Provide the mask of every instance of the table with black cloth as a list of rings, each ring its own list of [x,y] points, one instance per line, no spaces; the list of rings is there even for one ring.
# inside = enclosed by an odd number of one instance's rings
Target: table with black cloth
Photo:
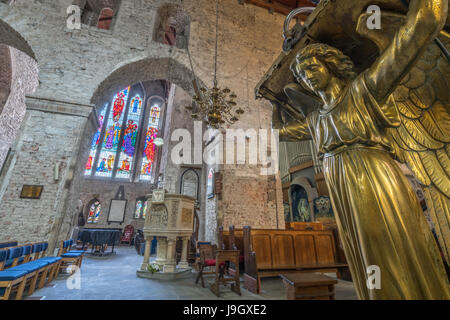
[[[101,252],[104,253],[105,244],[112,247],[111,253],[114,253],[114,246],[119,244],[120,238],[122,233],[122,229],[85,229],[80,232],[77,239],[83,243],[83,250],[86,243],[92,244],[92,250],[93,252],[95,247],[101,247]]]

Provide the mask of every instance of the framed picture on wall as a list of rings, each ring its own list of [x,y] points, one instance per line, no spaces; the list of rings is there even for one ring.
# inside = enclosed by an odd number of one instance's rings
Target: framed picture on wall
[[[125,218],[125,213],[127,202],[127,200],[124,200],[112,199],[110,205],[108,217],[108,223],[118,223],[122,224],[124,222]]]

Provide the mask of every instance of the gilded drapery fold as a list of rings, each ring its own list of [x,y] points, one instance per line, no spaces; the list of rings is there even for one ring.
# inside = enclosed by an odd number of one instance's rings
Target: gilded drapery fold
[[[314,112],[308,119],[313,139],[324,159],[324,174],[335,211],[343,245],[359,297],[363,299],[450,299],[446,274],[435,242],[422,211],[420,204],[409,182],[393,159],[390,153],[392,148],[385,134],[386,128],[398,126],[400,119],[399,114],[392,97],[383,105],[378,104],[367,88],[363,75],[359,75],[347,88],[336,105],[326,112]],[[381,273],[381,290],[369,289],[366,283],[368,266],[379,266]]]

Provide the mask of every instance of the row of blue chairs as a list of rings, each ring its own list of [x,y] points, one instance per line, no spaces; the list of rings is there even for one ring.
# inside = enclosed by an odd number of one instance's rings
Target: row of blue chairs
[[[26,288],[28,288],[27,295],[32,295],[36,289],[40,289],[46,284],[51,283],[59,274],[62,270],[66,269],[71,265],[75,265],[81,267],[83,252],[69,250],[74,242],[71,240],[61,241],[60,249],[56,257],[49,256],[45,256],[48,247],[48,243],[41,243],[18,246],[0,249],[0,300],[9,300],[12,292],[16,291],[15,300],[21,300]]]
[[[46,251],[48,247],[48,243],[37,243],[0,249],[0,300],[8,300],[12,292],[16,291],[15,300],[21,300],[27,285],[28,287],[27,295],[32,295],[37,288],[42,288],[46,283],[50,283],[57,275],[61,257],[44,257]]]
[[[16,241],[12,241],[10,242],[6,242],[0,243],[0,249],[2,248],[6,248],[16,246],[18,245],[18,242]]]

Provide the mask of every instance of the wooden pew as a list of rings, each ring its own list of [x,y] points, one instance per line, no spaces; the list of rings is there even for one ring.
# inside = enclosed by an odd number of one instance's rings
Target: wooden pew
[[[242,230],[243,238],[245,267],[244,280],[244,287],[250,291],[256,293],[260,293],[261,287],[261,278],[277,276],[281,273],[285,274],[289,273],[308,272],[335,272],[339,279],[341,270],[347,268],[347,264],[339,262],[333,231],[329,230],[317,231],[275,230],[255,229],[253,230],[247,226]]]
[[[324,227],[322,223],[318,222],[286,222],[286,230],[308,231],[320,231],[324,230]]]

